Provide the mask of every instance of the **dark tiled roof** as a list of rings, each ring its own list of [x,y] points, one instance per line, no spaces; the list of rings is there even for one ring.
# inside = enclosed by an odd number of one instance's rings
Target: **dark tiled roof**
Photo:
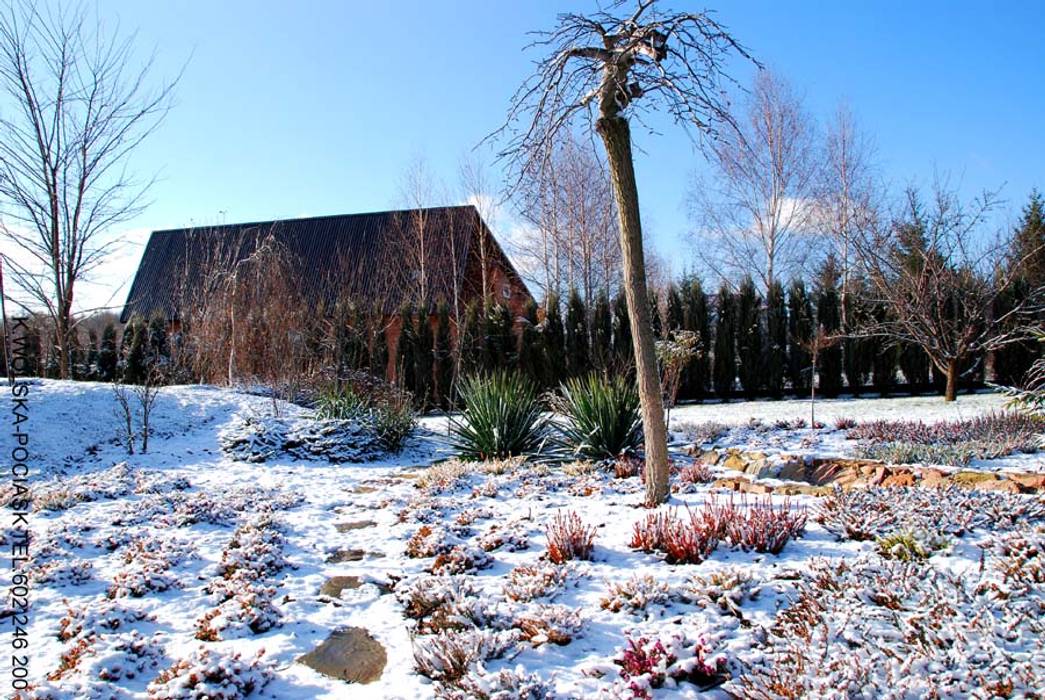
[[[347,293],[358,304],[391,313],[417,293],[416,231],[415,216],[425,216],[428,300],[452,299],[454,278],[463,283],[467,252],[481,230],[490,235],[473,205],[319,217],[152,232],[120,318],[125,322],[134,314],[146,317],[162,312],[168,319],[177,317],[178,301],[198,285],[200,271],[217,247],[223,247],[222,259],[229,265],[250,255],[262,239],[270,234],[290,255],[308,300],[328,301],[340,293]],[[518,276],[497,245],[493,246],[511,276]]]

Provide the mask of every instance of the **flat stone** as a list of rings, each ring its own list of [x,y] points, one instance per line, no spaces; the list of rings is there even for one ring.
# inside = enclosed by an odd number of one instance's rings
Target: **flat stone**
[[[350,490],[351,493],[358,494],[367,494],[376,492],[378,488],[364,485],[357,485]]]
[[[783,480],[796,481],[805,481],[807,477],[806,474],[806,468],[804,462],[795,458],[786,462],[780,469],[778,473],[778,478]]]
[[[919,473],[921,480],[921,484],[925,486],[938,486],[946,483],[948,476],[946,473],[938,469],[930,468],[922,468]]]
[[[1015,482],[1010,480],[993,479],[995,480],[986,480],[970,484],[972,488],[980,490],[998,491],[1012,493],[1021,493],[1019,485]]]
[[[709,450],[700,455],[700,461],[706,464],[711,465],[716,465],[719,461],[721,456],[719,452],[715,450]]]
[[[1040,491],[1045,490],[1045,474],[1020,473],[1020,474],[1012,473],[1005,476],[1017,484],[1022,488],[1033,491]]]
[[[364,521],[359,521],[339,523],[335,524],[335,527],[338,532],[343,533],[355,530],[367,528],[376,526],[376,522],[372,520],[362,520]]]
[[[739,471],[745,471],[748,462],[738,453],[730,453],[721,464],[724,468]]]
[[[372,558],[382,558],[385,554],[372,552],[370,553],[360,549],[344,549],[342,550],[337,550],[326,559],[326,563],[343,563],[360,561],[369,555]]]
[[[760,458],[749,462],[744,469],[745,473],[757,478],[767,478],[772,476],[776,470],[775,466],[770,464],[766,458]]]
[[[359,588],[368,582],[358,576],[350,576],[334,576],[327,580],[320,588],[319,595],[336,599],[340,598],[342,590],[354,590]],[[382,594],[388,593],[389,589],[387,585],[374,582],[374,584]]]
[[[744,485],[750,483],[750,481],[746,479],[732,478],[722,478],[715,480],[712,484],[712,488],[722,488],[737,491],[744,491]]]
[[[350,627],[334,632],[316,648],[297,659],[298,662],[326,676],[352,683],[366,684],[379,680],[387,662],[387,656],[384,647],[363,628]]]
[[[752,483],[748,482],[742,490],[747,493],[762,495],[770,494],[774,492],[774,487],[763,483]]]
[[[983,488],[989,488],[983,486],[984,483],[999,480],[995,474],[987,472],[971,471],[961,471],[951,477],[951,481],[960,486]]]
[[[895,472],[885,477],[881,482],[882,487],[907,487],[914,486],[916,482],[914,474],[909,471],[904,470]]]

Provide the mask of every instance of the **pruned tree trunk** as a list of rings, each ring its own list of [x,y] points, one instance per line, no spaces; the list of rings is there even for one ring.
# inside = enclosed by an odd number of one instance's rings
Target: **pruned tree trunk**
[[[945,371],[946,377],[945,402],[952,402],[956,400],[957,396],[957,389],[959,370],[959,362],[955,359],[949,359]]]
[[[646,503],[651,506],[664,502],[669,494],[667,436],[650,311],[648,306],[644,255],[639,210],[638,194],[633,165],[629,125],[623,118],[599,118],[597,129],[604,143],[608,156],[611,180],[617,207],[623,263],[624,289],[628,305],[644,431]]]

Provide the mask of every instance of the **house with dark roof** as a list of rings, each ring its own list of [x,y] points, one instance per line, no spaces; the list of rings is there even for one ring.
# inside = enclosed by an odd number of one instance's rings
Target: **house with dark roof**
[[[532,298],[525,284],[474,206],[457,206],[292,219],[157,231],[151,233],[120,318],[125,323],[133,316],[148,318],[160,313],[175,326],[179,320],[179,301],[192,292],[205,268],[216,260],[230,268],[254,252],[262,239],[270,237],[286,251],[306,300],[318,310],[334,299],[349,298],[360,308],[373,310],[387,317],[388,345],[393,356],[399,332],[397,310],[406,302],[427,306],[431,318],[439,301],[458,302],[462,308],[483,297],[485,280],[487,296],[506,306],[517,319]],[[218,247],[224,251],[219,257],[212,254]]]

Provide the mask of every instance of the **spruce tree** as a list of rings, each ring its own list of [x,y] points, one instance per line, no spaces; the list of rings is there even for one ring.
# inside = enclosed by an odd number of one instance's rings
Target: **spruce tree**
[[[104,382],[111,382],[116,376],[118,358],[117,353],[117,344],[116,329],[114,324],[110,322],[104,327],[100,343],[97,362],[98,372],[98,380]]]
[[[839,276],[833,257],[829,256],[820,269],[817,282],[817,327],[821,329],[829,336],[836,336],[840,331],[840,315],[838,283]],[[837,397],[842,388],[842,358],[840,345],[836,343],[820,352],[819,389],[821,394],[826,397]]]
[[[793,392],[801,397],[808,393],[811,376],[811,357],[807,346],[813,334],[813,314],[810,300],[803,280],[797,279],[791,282],[788,297],[788,376]]]
[[[379,309],[375,309],[370,325],[372,338],[370,356],[370,372],[380,379],[388,381],[389,377],[388,369],[390,354],[388,339],[383,315]]]
[[[710,376],[711,338],[707,299],[699,279],[693,278],[683,285],[684,329],[696,333],[699,340],[698,351],[690,361],[684,373],[682,395],[683,399],[700,400],[708,393]]]
[[[621,292],[614,298],[613,311],[613,348],[614,360],[618,370],[623,372],[630,369],[633,365],[633,354],[634,350],[632,341],[629,315],[625,293]]]
[[[880,342],[875,346],[872,357],[872,381],[874,389],[883,397],[889,395],[894,388],[899,352],[897,345],[890,342]],[[878,308],[874,312],[879,318],[884,317],[887,312],[885,308]]]
[[[149,321],[147,341],[147,364],[149,368],[166,368],[170,362],[170,352],[167,329],[167,322],[162,314],[154,314]]]
[[[516,363],[519,373],[531,381],[536,387],[544,387],[543,340],[540,329],[537,303],[531,299],[525,308],[518,340],[516,356]]]
[[[125,337],[129,334],[130,338],[124,364],[123,377],[124,382],[134,384],[139,383],[144,379],[148,360],[148,326],[140,318],[133,318],[124,331]]]
[[[399,385],[416,395],[417,382],[416,375],[416,354],[417,342],[414,321],[414,309],[412,305],[407,303],[402,306],[399,313],[400,331],[396,348],[396,380]]]
[[[86,353],[83,375],[86,379],[93,380],[97,380],[99,375],[98,367],[99,345],[99,339],[96,330],[92,328],[88,330],[88,343]]]
[[[565,323],[565,343],[567,366],[567,372],[570,377],[580,376],[587,373],[590,368],[589,353],[589,345],[586,308],[583,300],[575,288],[570,291],[568,298]]]
[[[657,292],[654,288],[650,287],[647,292],[648,301],[650,312],[652,328],[655,338],[659,339],[664,338],[662,312],[659,296]]]
[[[453,352],[450,325],[450,309],[449,304],[441,300],[437,307],[436,318],[436,329],[434,343],[434,394],[437,404],[444,409],[449,409],[453,402],[454,370]]]
[[[1031,194],[1028,204],[1024,207],[1020,221],[1014,233],[1013,251],[1007,263],[1016,279],[996,302],[995,317],[1002,318],[1013,309],[1024,303],[1034,291],[1045,287],[1045,201],[1036,189]],[[1022,386],[1027,374],[1035,360],[1042,353],[1042,346],[1031,338],[1005,345],[994,353],[993,364],[995,379],[998,383],[1011,386]]]
[[[544,323],[544,335],[543,342],[545,349],[545,387],[556,387],[567,378],[566,373],[566,367],[565,332],[562,320],[558,296],[553,292],[546,297],[546,315]]]
[[[608,295],[604,289],[597,294],[592,314],[590,331],[591,343],[591,364],[600,371],[605,371],[611,363],[612,349],[612,313]]]
[[[427,308],[423,307],[418,314],[416,325],[415,375],[416,388],[415,393],[418,399],[419,405],[426,406],[434,405],[435,397],[433,386],[435,340]]]
[[[766,305],[766,342],[765,365],[765,386],[773,398],[780,398],[783,394],[786,371],[788,366],[787,347],[788,324],[786,299],[782,284],[774,279],[767,290]]]
[[[761,322],[761,299],[750,277],[746,277],[740,285],[737,296],[736,330],[737,336],[737,353],[739,361],[739,377],[742,388],[750,395],[756,395],[764,382],[763,363],[763,348]]]
[[[912,343],[903,343],[899,349],[899,360],[900,370],[910,392],[916,394],[922,393],[929,383],[930,360],[922,348]]]
[[[715,391],[723,400],[727,399],[734,390],[736,375],[736,313],[734,296],[727,284],[723,281],[716,298],[716,314],[713,368],[713,380]]]

